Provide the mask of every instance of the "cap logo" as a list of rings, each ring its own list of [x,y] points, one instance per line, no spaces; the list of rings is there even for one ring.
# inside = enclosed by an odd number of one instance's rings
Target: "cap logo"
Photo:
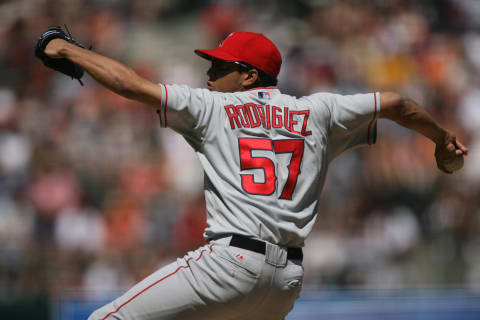
[[[236,32],[233,32],[229,34],[224,40],[220,42],[219,47],[222,47],[225,41],[235,33]]]

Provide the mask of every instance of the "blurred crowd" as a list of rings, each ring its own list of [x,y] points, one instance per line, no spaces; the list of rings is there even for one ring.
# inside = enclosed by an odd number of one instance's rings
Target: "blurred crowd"
[[[202,191],[203,174],[194,154],[181,136],[160,127],[154,110],[109,92],[86,75],[85,86],[43,66],[33,55],[33,45],[47,26],[66,23],[75,38],[99,53],[118,59],[152,81],[205,87],[207,64],[191,52],[197,48],[211,48],[232,31],[263,32],[279,46],[284,61],[278,82],[282,92],[299,96],[324,90],[344,94],[391,90],[413,98],[471,149],[463,170],[452,175],[443,174],[435,167],[433,142],[385,120],[379,121],[377,145],[344,153],[331,164],[315,228],[305,246],[306,287],[358,287],[389,289],[427,287],[462,287],[480,290],[480,34],[480,2],[471,0],[410,1],[404,0],[351,1],[308,0],[248,1],[165,0],[161,1],[95,0],[15,0],[0,3],[0,257],[0,295],[59,295],[69,289],[95,297],[128,287],[165,264],[204,243],[205,207]]]

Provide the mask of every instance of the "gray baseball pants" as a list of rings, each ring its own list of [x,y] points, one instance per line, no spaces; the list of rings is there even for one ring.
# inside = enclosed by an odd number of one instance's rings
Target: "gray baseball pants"
[[[95,311],[87,320],[116,320],[205,319],[238,320],[242,319],[255,320],[283,319],[293,307],[301,289],[303,278],[303,267],[300,260],[287,260],[287,250],[283,247],[267,243],[265,255],[229,245],[230,237],[212,241],[194,252],[188,252],[186,256],[160,269],[136,285],[119,298]]]

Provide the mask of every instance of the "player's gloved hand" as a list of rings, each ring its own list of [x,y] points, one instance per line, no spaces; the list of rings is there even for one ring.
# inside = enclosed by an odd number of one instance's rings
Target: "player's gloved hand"
[[[50,26],[40,37],[37,42],[35,48],[35,56],[41,60],[46,67],[50,68],[69,76],[73,79],[77,79],[82,86],[83,84],[81,80],[84,74],[84,70],[74,63],[67,59],[63,58],[54,58],[50,57],[45,53],[45,49],[51,40],[56,39],[62,39],[70,43],[80,47],[84,49],[84,46],[71,37],[70,33],[66,34],[60,26]]]
[[[446,163],[451,162],[455,157],[468,154],[468,150],[463,144],[459,142],[453,134],[445,130],[444,136],[436,144],[435,152],[435,156],[438,168],[442,171],[449,174],[454,173],[446,168]]]

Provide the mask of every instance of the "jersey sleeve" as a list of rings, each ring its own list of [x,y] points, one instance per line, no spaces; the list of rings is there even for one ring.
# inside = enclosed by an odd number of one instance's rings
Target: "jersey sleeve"
[[[208,89],[196,89],[183,85],[166,85],[160,84],[162,91],[162,103],[160,107],[157,111],[160,119],[160,123],[162,127],[169,127],[184,136],[187,141],[195,148],[201,145],[207,127],[211,119],[214,102],[214,96]]]
[[[377,130],[376,122],[380,109],[380,93],[374,93],[349,95],[344,95],[325,93],[320,94],[321,104],[324,104],[330,113],[327,148],[329,162],[345,151],[357,147],[374,144],[376,142]]]

